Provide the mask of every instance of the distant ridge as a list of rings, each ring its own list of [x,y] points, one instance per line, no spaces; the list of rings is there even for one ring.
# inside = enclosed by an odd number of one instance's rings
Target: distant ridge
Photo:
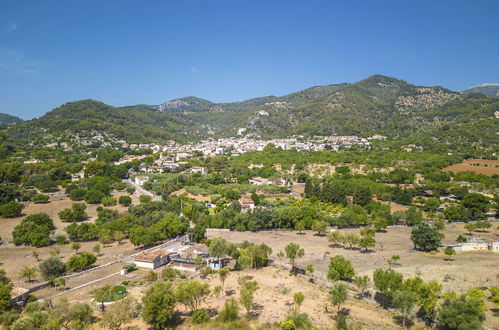
[[[480,93],[493,98],[499,98],[499,84],[497,83],[486,83],[475,86],[473,86],[460,92],[463,94]]]
[[[0,125],[5,125],[19,123],[23,121],[21,118],[9,114],[1,113],[0,114]]]

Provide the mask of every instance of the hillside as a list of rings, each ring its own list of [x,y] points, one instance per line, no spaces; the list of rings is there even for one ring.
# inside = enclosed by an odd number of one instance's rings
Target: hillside
[[[495,98],[499,98],[499,84],[482,84],[477,86],[471,87],[460,92],[464,94],[479,93],[483,94],[489,97]]]
[[[23,121],[22,119],[12,115],[3,113],[0,113],[0,125],[6,125],[15,123],[19,123]]]
[[[94,100],[84,100],[73,102],[69,102],[49,112],[42,117],[21,123],[10,128],[9,133],[12,137],[21,139],[26,138],[32,139],[49,135],[70,138],[77,135],[83,138],[100,134],[126,140],[128,142],[141,142],[162,139],[181,139],[181,132],[183,125],[180,120],[155,111],[146,106],[132,106],[120,108],[111,106]]]
[[[31,139],[38,137],[63,136],[68,140],[75,135],[86,137],[100,134],[134,143],[139,142],[174,140],[181,141],[226,136],[246,136],[267,138],[297,135],[311,136],[316,135],[358,135],[365,136],[380,134],[396,139],[402,144],[411,144],[418,139],[422,145],[434,148],[438,146],[459,144],[459,148],[471,148],[470,143],[492,150],[499,126],[494,114],[499,108],[499,101],[479,94],[464,95],[439,87],[425,87],[412,85],[405,81],[380,75],[376,75],[352,84],[347,83],[313,87],[283,96],[270,96],[229,103],[216,103],[194,97],[188,97],[172,100],[156,106],[142,105],[115,107],[93,100],[86,100],[66,103],[39,118],[11,126],[8,133],[13,137]]]

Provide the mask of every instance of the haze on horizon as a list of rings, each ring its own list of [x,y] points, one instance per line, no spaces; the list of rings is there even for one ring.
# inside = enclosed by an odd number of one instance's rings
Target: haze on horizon
[[[482,83],[499,83],[499,66],[496,61],[499,50],[499,22],[495,17],[499,9],[499,2],[490,0],[470,1],[420,1],[412,3],[391,0],[371,2],[303,1],[222,1],[142,2],[110,0],[105,2],[93,0],[84,2],[42,1],[19,1],[7,0],[0,5],[0,113],[9,113],[25,119],[39,116],[63,103],[74,100],[91,98],[116,106],[139,104],[158,104],[171,99],[192,95],[216,102],[236,101],[267,95],[282,95],[317,85],[357,81],[373,74],[389,75],[419,85],[431,86],[439,85],[456,91]]]

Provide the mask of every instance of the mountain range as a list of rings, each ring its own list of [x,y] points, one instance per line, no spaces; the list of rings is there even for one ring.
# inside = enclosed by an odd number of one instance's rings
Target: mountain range
[[[6,125],[18,123],[24,121],[20,118],[9,114],[1,113],[0,114],[0,125]]]
[[[483,84],[476,86],[471,87],[462,91],[461,92],[461,93],[466,94],[476,93],[480,93],[493,98],[499,98],[499,84],[485,83],[487,84]]]
[[[95,100],[85,100],[67,103],[36,119],[9,126],[8,133],[15,138],[30,138],[48,136],[86,136],[98,134],[110,135],[131,142],[162,141],[169,139],[184,141],[212,137],[233,136],[237,135],[266,138],[296,135],[366,135],[381,134],[391,137],[406,137],[412,134],[424,134],[448,127],[452,128],[482,126],[480,132],[486,140],[494,139],[499,125],[494,113],[499,110],[499,100],[474,93],[468,95],[455,92],[439,86],[432,87],[416,86],[401,80],[380,75],[375,75],[357,82],[317,86],[279,97],[270,96],[229,103],[217,103],[194,97],[188,97],[172,100],[159,105],[139,105],[123,107],[114,107]]]

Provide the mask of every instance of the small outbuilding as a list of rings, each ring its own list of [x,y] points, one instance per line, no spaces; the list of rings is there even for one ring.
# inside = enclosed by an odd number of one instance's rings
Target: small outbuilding
[[[147,252],[143,252],[139,254],[134,258],[134,262],[138,267],[142,268],[151,269],[153,270],[169,263],[170,261],[170,253],[161,249],[156,250]]]

